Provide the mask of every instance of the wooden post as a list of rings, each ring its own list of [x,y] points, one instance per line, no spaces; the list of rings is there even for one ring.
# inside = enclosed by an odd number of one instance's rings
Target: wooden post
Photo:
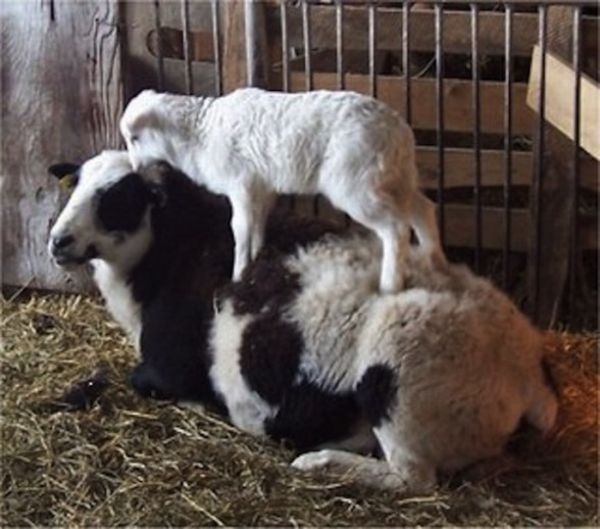
[[[544,131],[544,151],[539,153],[539,130],[534,130],[534,179],[538,173],[538,164],[541,164],[541,190],[538,197],[535,184],[531,189],[531,216],[533,229],[530,244],[528,263],[528,297],[530,314],[537,324],[543,327],[552,326],[556,321],[562,300],[568,272],[569,252],[569,238],[571,234],[571,221],[574,204],[575,190],[572,184],[573,174],[573,147],[569,139],[546,121]],[[570,63],[572,50],[573,7],[548,7],[548,17],[547,50],[555,54]],[[540,217],[540,233],[534,232],[538,213]],[[536,271],[535,252],[539,252],[539,267]],[[540,212],[536,207],[537,203],[540,207]]]
[[[267,86],[268,78],[267,42],[266,27],[263,2],[256,0],[234,0],[221,3],[223,11],[222,17],[224,29],[223,64],[223,84],[224,92],[228,93],[240,87],[249,86]]]

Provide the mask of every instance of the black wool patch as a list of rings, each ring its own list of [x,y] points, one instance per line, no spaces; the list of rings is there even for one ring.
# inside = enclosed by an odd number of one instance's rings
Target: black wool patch
[[[100,191],[97,214],[100,225],[105,231],[114,231],[133,232],[139,227],[149,202],[150,198],[149,190],[141,176],[136,173],[130,173],[111,186]]]
[[[242,281],[231,284],[224,289],[223,295],[231,299],[235,314],[256,314],[263,311],[281,308],[290,301],[299,289],[299,276],[286,269],[283,263],[283,256],[277,252],[264,249],[254,262],[250,263],[244,272]]]
[[[390,410],[394,402],[397,388],[396,377],[394,371],[388,366],[381,364],[376,364],[367,369],[358,384],[356,390],[356,398],[364,414],[372,425],[376,427],[380,426],[382,421],[390,418]]]
[[[297,450],[305,450],[327,442],[331,442],[343,439],[350,434],[360,417],[360,411],[352,393],[330,393],[310,383],[304,381],[299,384],[289,387],[282,398],[277,415],[266,422],[265,427],[266,432],[273,440],[289,442]]]
[[[243,335],[240,353],[240,365],[241,373],[251,388],[270,404],[279,404],[285,392],[292,384],[297,372],[301,353],[303,346],[303,341],[299,332],[292,324],[279,320],[275,313],[267,313],[248,325]]]

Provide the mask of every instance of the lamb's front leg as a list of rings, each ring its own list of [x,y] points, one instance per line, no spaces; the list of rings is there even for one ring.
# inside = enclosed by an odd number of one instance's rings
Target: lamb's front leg
[[[240,280],[245,269],[256,256],[260,250],[263,244],[266,222],[275,197],[272,193],[253,191],[242,189],[229,196],[232,207],[232,215],[231,226],[233,233],[235,245],[233,275],[232,279],[236,282]]]

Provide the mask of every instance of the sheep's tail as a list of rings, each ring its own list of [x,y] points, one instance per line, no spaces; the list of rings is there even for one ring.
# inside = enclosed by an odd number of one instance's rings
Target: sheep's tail
[[[544,359],[542,361],[543,376],[535,388],[531,404],[525,415],[527,420],[534,426],[542,432],[547,433],[555,424],[558,408],[558,392],[549,368]]]

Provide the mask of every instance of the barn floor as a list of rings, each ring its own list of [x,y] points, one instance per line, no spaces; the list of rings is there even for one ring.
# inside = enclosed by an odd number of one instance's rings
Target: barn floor
[[[530,432],[519,434],[510,447],[510,457],[446,479],[433,495],[409,498],[362,489],[352,483],[351,478],[338,479],[328,476],[304,475],[287,467],[293,454],[282,448],[239,432],[217,418],[138,398],[127,385],[127,375],[134,363],[134,352],[95,297],[32,294],[15,301],[2,301],[3,360],[2,365],[2,499],[0,517],[3,526],[76,526],[289,525],[384,526],[445,525],[598,526],[597,472],[598,422],[598,378],[597,335],[548,334],[548,356],[561,393],[562,406],[557,429],[544,441]],[[91,376],[101,365],[107,369],[110,384],[91,411],[56,411],[50,404],[73,384]]]

